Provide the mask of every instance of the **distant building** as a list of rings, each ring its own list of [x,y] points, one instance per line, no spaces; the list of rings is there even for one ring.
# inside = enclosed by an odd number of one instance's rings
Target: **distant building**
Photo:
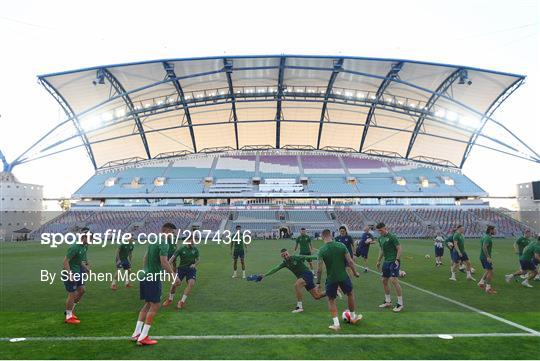
[[[540,232],[540,181],[534,181],[517,185],[517,199],[519,211],[518,212],[518,218],[519,220],[533,229],[537,232]]]
[[[0,240],[7,240],[26,239],[29,232],[38,228],[40,225],[43,197],[43,187],[39,185],[23,183],[19,182],[11,172],[0,172]]]

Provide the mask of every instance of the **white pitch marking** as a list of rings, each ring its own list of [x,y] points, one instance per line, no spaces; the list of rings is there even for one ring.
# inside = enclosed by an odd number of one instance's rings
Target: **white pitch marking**
[[[400,279],[400,283],[401,283],[410,287],[417,290],[433,296],[446,301],[457,305],[464,308],[477,313],[514,327],[530,333],[536,336],[540,336],[540,332],[517,323],[476,308],[463,303],[433,292],[419,287],[407,282]],[[379,272],[369,269],[369,271],[377,275],[381,275]],[[359,267],[364,267],[357,264],[355,264]]]
[[[308,339],[319,338],[323,339],[330,338],[359,339],[375,339],[398,338],[440,338],[441,334],[270,334],[266,335],[178,335],[152,336],[153,339],[166,340],[224,340],[279,339]],[[24,341],[113,341],[117,340],[122,341],[127,341],[132,339],[127,336],[86,336],[58,337],[52,336],[50,337],[26,337]],[[540,337],[540,334],[526,333],[458,333],[445,335],[458,338],[495,337]],[[0,338],[0,341],[9,341],[11,338]]]

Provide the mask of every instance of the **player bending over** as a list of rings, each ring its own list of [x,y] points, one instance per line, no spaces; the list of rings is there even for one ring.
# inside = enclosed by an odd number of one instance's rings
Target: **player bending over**
[[[184,278],[186,279],[187,286],[184,290],[181,300],[177,304],[177,308],[181,310],[184,306],[187,298],[195,284],[196,276],[196,268],[199,263],[199,250],[194,246],[192,237],[190,237],[184,241],[184,246],[183,246],[176,250],[169,262],[172,266],[178,258],[180,262],[177,269],[177,276],[171,287],[168,299],[163,302],[163,306],[166,307],[173,302],[175,293]]]
[[[480,243],[481,247],[480,254],[480,259],[482,266],[485,271],[478,283],[478,286],[485,289],[486,293],[491,294],[496,294],[497,292],[492,288],[491,283],[493,276],[492,246],[493,242],[492,237],[496,234],[496,230],[494,226],[489,225],[486,230],[486,234],[481,238]]]
[[[153,324],[153,320],[160,307],[160,303],[162,290],[162,285],[161,281],[164,269],[169,275],[174,275],[173,269],[169,263],[167,258],[168,248],[167,242],[159,240],[158,242],[149,244],[143,259],[143,278],[140,282],[140,299],[145,302],[139,313],[135,329],[131,337],[139,346],[156,344],[158,342],[153,340],[148,336],[150,328]]]
[[[392,306],[390,291],[389,282],[393,285],[397,295],[397,302],[393,310],[395,312],[401,312],[404,306],[402,294],[402,289],[399,282],[400,268],[401,263],[400,262],[402,251],[399,241],[396,236],[388,231],[385,224],[381,222],[376,225],[376,227],[380,235],[378,239],[380,250],[376,266],[379,271],[381,266],[381,261],[384,257],[384,261],[382,265],[382,280],[385,300],[378,308],[391,308]]]
[[[246,272],[245,257],[247,253],[247,245],[244,241],[244,239],[241,233],[241,226],[237,224],[236,229],[236,233],[233,237],[233,239],[231,242],[231,253],[233,260],[233,273],[232,278],[237,278],[237,261],[239,257],[240,259],[242,271],[242,278],[246,279]]]
[[[318,255],[317,283],[320,288],[320,281],[324,263],[327,274],[325,287],[328,300],[328,307],[333,319],[333,324],[328,327],[335,331],[340,330],[340,326],[337,309],[336,300],[337,292],[339,287],[347,296],[348,300],[348,305],[351,317],[350,322],[354,324],[361,320],[363,316],[355,314],[355,301],[352,283],[345,267],[349,267],[355,277],[360,277],[350,254],[346,246],[339,242],[333,242],[331,232],[328,228],[322,231],[322,237],[324,244],[319,250]]]
[[[524,232],[523,236],[520,237],[514,242],[513,247],[515,252],[518,256],[518,263],[520,259],[522,255],[523,251],[527,245],[528,245],[532,242],[534,242],[534,240],[532,237],[532,232],[528,229]],[[525,278],[527,278],[526,277],[525,273],[520,277]]]
[[[85,289],[84,282],[81,275],[87,270],[87,245],[92,236],[88,228],[85,227],[80,230],[79,235],[81,242],[75,242],[69,247],[66,255],[63,261],[63,269],[68,272],[68,280],[64,281],[64,285],[68,295],[66,300],[65,323],[70,324],[77,324],[81,322],[74,313],[74,309],[85,293]],[[86,268],[84,264],[86,261]]]
[[[510,282],[514,277],[522,275],[526,275],[525,280],[521,284],[525,287],[532,288],[533,286],[528,282],[533,280],[538,273],[537,266],[540,262],[540,236],[538,236],[536,242],[532,242],[528,244],[525,248],[520,258],[521,269],[512,274],[505,275],[506,282]]]
[[[311,256],[314,250],[313,249],[312,240],[310,236],[306,234],[306,230],[303,226],[300,230],[300,236],[296,238],[295,242],[295,246],[294,250],[295,252],[300,248],[299,254],[302,256]],[[313,272],[313,264],[311,259],[307,259],[308,264],[311,271]]]
[[[312,271],[305,265],[304,261],[310,261],[315,260],[318,256],[304,255],[290,255],[285,248],[280,250],[280,254],[283,260],[279,265],[277,265],[263,275],[259,275],[256,280],[260,281],[266,277],[271,275],[283,268],[287,268],[295,275],[297,279],[294,285],[297,302],[296,308],[291,313],[299,313],[304,311],[302,299],[302,288],[304,287],[312,296],[316,300],[325,297],[326,293],[321,293],[314,283],[314,276]]]
[[[126,288],[131,287],[129,276],[131,273],[132,253],[134,248],[134,244],[135,240],[132,238],[126,243],[122,243],[118,248],[116,252],[116,265],[117,271],[114,276],[111,286],[111,290],[117,290],[117,279],[120,277],[121,273],[124,273],[126,277],[125,286]]]
[[[465,240],[463,235],[464,231],[464,227],[462,225],[458,225],[455,232],[453,236],[453,247],[451,253],[452,260],[451,275],[450,280],[456,281],[456,272],[459,268],[461,262],[463,262],[465,265],[467,276],[467,280],[475,281],[471,273],[471,264],[467,254],[465,251],[465,247],[464,244]]]
[[[370,245],[376,243],[376,242],[371,232],[371,228],[368,226],[366,226],[362,235],[361,236],[356,249],[356,257],[360,257],[363,259],[364,267],[364,272],[367,273],[368,271],[368,257],[369,249]]]

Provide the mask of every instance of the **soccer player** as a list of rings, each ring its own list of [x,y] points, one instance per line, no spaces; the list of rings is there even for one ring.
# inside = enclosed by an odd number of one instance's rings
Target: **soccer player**
[[[312,240],[310,236],[306,234],[306,230],[303,226],[300,230],[300,236],[296,238],[295,242],[295,246],[294,250],[295,252],[300,248],[299,254],[302,256],[311,256],[313,252]],[[313,273],[313,267],[312,260],[310,257],[307,261],[310,269]]]
[[[187,286],[184,290],[181,300],[177,304],[177,309],[182,309],[184,306],[187,298],[195,284],[196,276],[196,268],[199,263],[199,251],[194,245],[193,237],[190,237],[184,240],[184,245],[176,250],[173,256],[169,261],[171,268],[173,264],[178,258],[180,262],[177,269],[177,276],[171,287],[168,299],[163,302],[163,306],[166,307],[173,302],[176,289],[180,286],[183,279],[185,278]]]
[[[353,260],[354,262],[353,251],[354,241],[350,235],[348,235],[347,228],[343,225],[339,227],[339,235],[335,237],[335,241],[343,244],[346,248],[352,260]],[[347,271],[350,277],[354,274],[353,269],[357,269],[354,267],[347,270]]]
[[[346,270],[346,264],[351,269],[355,277],[360,277],[356,269],[351,255],[346,246],[339,242],[333,242],[331,232],[328,228],[322,231],[322,237],[324,244],[319,250],[318,255],[317,283],[319,287],[324,263],[327,274],[325,287],[328,300],[328,307],[333,319],[333,324],[328,327],[335,331],[340,331],[340,325],[337,310],[336,299],[338,287],[347,295],[348,301],[348,305],[351,316],[350,323],[355,324],[362,319],[362,315],[356,315],[355,310],[355,301],[352,283]]]
[[[143,272],[144,276],[140,283],[140,299],[145,302],[139,313],[135,329],[131,337],[133,341],[136,341],[139,346],[156,344],[157,340],[152,340],[148,335],[154,318],[160,307],[162,288],[161,280],[163,275],[163,269],[170,275],[174,275],[173,269],[168,261],[168,243],[160,239],[156,242],[150,243],[143,259]]]
[[[520,258],[521,269],[512,274],[505,275],[506,282],[510,282],[514,277],[522,275],[528,276],[520,283],[525,287],[532,288],[533,286],[528,282],[533,280],[538,273],[537,266],[540,262],[540,236],[538,236],[536,242],[532,242],[527,245],[524,250]]]
[[[167,256],[169,260],[171,259],[176,249],[178,240],[176,238],[175,232],[178,228],[172,223],[166,223],[162,226],[161,230],[160,237],[161,240],[161,237],[165,237],[168,247]],[[176,260],[173,264],[173,269],[177,268],[176,267]]]
[[[442,258],[444,254],[444,245],[445,241],[441,235],[437,235],[434,241],[435,261],[435,265],[438,267],[442,265]]]
[[[455,232],[453,236],[453,247],[451,253],[452,261],[451,276],[449,279],[456,282],[456,271],[459,269],[460,261],[464,263],[465,265],[467,276],[467,280],[475,281],[471,273],[471,264],[467,254],[465,251],[465,246],[464,244],[465,240],[463,235],[464,231],[464,227],[462,225],[458,225]]]
[[[513,246],[516,254],[518,255],[518,262],[523,252],[523,251],[528,244],[534,241],[532,238],[532,234],[530,230],[527,229],[524,233],[524,235],[518,238],[515,242]],[[524,274],[520,277],[525,278],[526,278],[526,274]]]
[[[400,271],[402,248],[396,236],[388,231],[385,224],[381,222],[376,225],[376,227],[380,235],[378,241],[380,248],[379,254],[376,265],[377,269],[380,270],[382,260],[384,259],[382,266],[382,278],[385,300],[378,308],[391,308],[392,306],[389,283],[393,285],[397,295],[397,302],[393,309],[394,312],[399,312],[403,310],[404,305],[403,300],[402,289],[399,282]]]
[[[122,272],[126,275],[125,287],[127,288],[131,287],[129,276],[131,272],[132,254],[134,248],[134,244],[135,240],[132,238],[127,243],[123,243],[118,246],[116,253],[116,265],[117,271],[112,282],[111,287],[112,290],[117,290],[117,280]]]
[[[362,235],[361,236],[356,249],[356,257],[360,257],[363,259],[364,267],[364,273],[368,273],[368,257],[369,249],[370,245],[376,242],[371,232],[371,228],[368,226],[366,226]]]
[[[231,253],[233,260],[233,273],[232,278],[237,278],[237,261],[239,257],[240,259],[242,271],[242,278],[245,279],[246,275],[245,257],[247,253],[247,245],[244,241],[241,232],[241,226],[237,224],[236,229],[236,233],[233,237],[233,240],[231,242]]]
[[[485,270],[478,284],[479,287],[485,289],[486,293],[491,294],[496,294],[497,292],[492,288],[491,283],[493,276],[492,247],[493,242],[492,237],[496,234],[496,230],[494,226],[488,225],[486,230],[486,234],[481,238],[480,242],[481,246],[480,255],[480,259],[483,269]]]
[[[287,250],[284,248],[279,252],[283,260],[280,264],[275,266],[263,275],[259,275],[258,281],[261,281],[262,279],[271,275],[283,268],[287,268],[295,275],[297,279],[294,285],[297,302],[296,308],[291,313],[299,313],[304,311],[302,299],[302,288],[304,287],[312,296],[316,300],[317,300],[326,296],[326,294],[321,292],[315,285],[313,272],[305,265],[304,261],[311,261],[317,259],[317,256],[305,255],[290,255]]]
[[[85,261],[87,264],[87,245],[92,236],[89,229],[85,227],[78,232],[78,238],[80,241],[75,242],[69,247],[66,255],[63,261],[63,268],[68,274],[68,279],[63,282],[68,295],[66,300],[65,323],[70,324],[80,324],[80,321],[74,313],[74,309],[85,293],[85,289],[84,282],[82,278],[82,274],[87,267],[84,266]]]

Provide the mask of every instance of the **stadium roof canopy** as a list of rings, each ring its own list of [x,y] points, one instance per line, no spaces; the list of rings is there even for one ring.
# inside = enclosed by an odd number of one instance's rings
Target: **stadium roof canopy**
[[[354,152],[399,158],[457,168],[462,167],[474,144],[537,162],[540,157],[508,129],[493,119],[492,115],[499,105],[523,83],[525,76],[460,66],[394,59],[320,56],[278,55],[274,56],[241,56],[161,60],[95,67],[38,76],[39,81],[56,100],[67,115],[67,119],[54,128],[18,158],[15,163],[21,163],[84,146],[95,169],[122,159],[142,159],[161,158],[199,152],[266,149],[305,149]],[[489,121],[500,128],[497,137],[491,136],[484,131]]]

